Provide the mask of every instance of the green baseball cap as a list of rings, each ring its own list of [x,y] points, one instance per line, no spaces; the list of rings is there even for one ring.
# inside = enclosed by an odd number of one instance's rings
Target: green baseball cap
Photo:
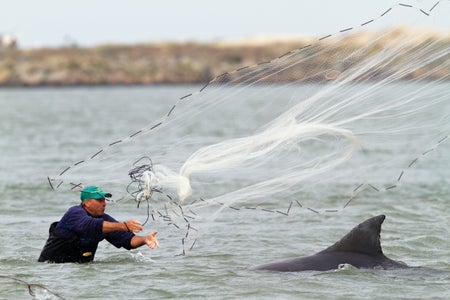
[[[95,186],[86,186],[81,192],[80,197],[81,201],[83,201],[87,199],[100,199],[104,197],[110,198],[112,195],[111,193],[107,193],[101,190],[99,187]]]

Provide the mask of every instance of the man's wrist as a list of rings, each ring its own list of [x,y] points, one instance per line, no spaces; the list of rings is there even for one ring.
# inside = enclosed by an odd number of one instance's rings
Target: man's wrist
[[[123,222],[124,226],[125,224],[125,229],[126,231],[130,232],[130,230],[126,222]]]

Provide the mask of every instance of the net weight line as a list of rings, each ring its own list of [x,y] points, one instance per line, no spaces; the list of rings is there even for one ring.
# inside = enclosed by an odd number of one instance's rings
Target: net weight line
[[[30,283],[26,281],[12,276],[4,275],[0,275],[0,279],[12,280],[13,281],[17,282],[26,286],[30,295],[30,296],[34,297],[38,296],[34,290],[36,288],[42,289],[42,290],[58,299],[64,300],[64,298],[49,289],[43,285],[39,284]]]
[[[182,247],[182,253],[178,255],[186,255],[185,243],[191,230],[197,231],[197,229],[191,226],[190,219],[194,219],[196,217],[185,213],[182,206],[178,203],[176,203],[170,195],[163,193],[162,188],[155,179],[152,161],[150,157],[146,156],[136,161],[133,165],[133,167],[129,172],[129,174],[131,181],[127,187],[128,194],[134,198],[137,203],[137,208],[139,208],[142,202],[146,202],[147,218],[142,224],[143,227],[148,222],[151,217],[154,222],[156,220],[155,216],[161,219],[169,225],[171,225],[181,231],[184,226],[186,229],[185,236],[181,239]],[[169,201],[164,203],[164,211],[162,212],[157,209],[151,208],[150,200],[155,192],[164,195]],[[179,226],[171,215],[171,213],[184,220],[185,224]],[[195,239],[189,250],[193,248],[196,241]],[[191,213],[195,215],[195,213],[191,211]]]
[[[339,209],[329,209],[321,210],[311,207],[303,205],[300,200],[292,200],[285,211],[277,209],[271,209],[258,206],[232,206],[218,201],[214,201],[215,204],[223,208],[228,208],[237,211],[250,210],[261,211],[267,213],[273,213],[285,216],[289,216],[293,209],[294,205],[311,212],[317,214],[336,213],[341,212],[345,209],[357,198],[359,194],[366,190],[371,190],[379,193],[388,191],[398,187],[404,175],[418,163],[422,159],[435,150],[443,143],[449,139],[448,135],[439,140],[435,145],[422,152],[420,155],[411,160],[407,167],[402,170],[395,181],[383,187],[378,187],[369,183],[361,183],[355,187],[346,203]],[[147,201],[147,219],[145,225],[151,216],[153,221],[155,221],[155,215],[169,225],[171,225],[180,230],[184,227],[186,228],[185,235],[181,240],[182,248],[182,253],[175,256],[185,256],[187,252],[185,246],[191,230],[199,231],[191,225],[191,220],[195,220],[197,215],[190,207],[198,201],[212,203],[202,198],[193,201],[186,205],[190,214],[184,212],[183,206],[173,200],[168,194],[164,195],[170,200],[164,206],[164,213],[156,209],[150,209],[150,204],[151,196],[155,191],[159,193],[163,194],[162,190],[150,187],[151,193],[146,193],[141,190],[131,191],[129,195],[140,195],[144,194],[151,195],[142,200],[138,200],[138,208],[141,201]],[[142,170],[152,170],[152,165],[136,165],[145,158],[151,162],[151,158],[145,157],[138,160],[135,164],[135,168],[136,172],[132,172],[131,179],[139,182],[143,181],[138,174],[142,174]],[[171,214],[172,213],[185,221],[184,226],[176,223]],[[188,249],[190,252],[198,240],[196,238]],[[138,187],[150,186],[141,184]]]
[[[418,156],[411,161],[406,168],[402,170],[396,180],[392,183],[383,187],[378,187],[369,183],[360,183],[357,187],[353,189],[351,194],[348,200],[345,204],[341,209],[326,209],[322,211],[314,208],[302,205],[299,200],[294,200],[290,202],[289,206],[286,211],[276,210],[257,207],[243,206],[242,207],[228,206],[230,209],[237,210],[247,209],[250,210],[260,210],[265,212],[282,214],[283,215],[288,216],[290,212],[293,205],[297,204],[300,208],[305,209],[318,214],[327,213],[335,213],[343,211],[347,207],[348,207],[358,195],[360,193],[367,189],[372,190],[376,192],[385,192],[398,187],[403,176],[407,173],[409,169],[413,168],[417,163],[427,155],[432,152],[450,137],[447,135],[438,141],[434,146],[423,152]],[[217,202],[219,204],[225,206],[225,204]]]
[[[166,122],[180,102],[190,98],[202,92],[210,85],[219,82],[229,75],[245,70],[274,62],[296,54],[305,49],[314,45],[310,44],[288,52],[270,61],[261,62],[256,64],[238,68],[230,72],[226,72],[215,77],[207,83],[199,90],[195,92],[186,94],[178,99],[165,116],[149,127],[145,127],[122,139],[117,140],[105,146],[92,155],[71,165],[66,167],[57,177],[59,177],[71,169],[81,164],[84,164],[93,159],[108,149],[129,141],[135,137],[151,131]],[[323,36],[317,39],[316,43],[332,37],[337,34],[345,32],[348,32],[375,22],[389,14],[397,7],[409,9],[414,9],[429,17],[431,13],[440,3],[446,0],[439,0],[434,3],[430,9],[426,10],[423,9],[410,4],[398,3],[392,6],[376,17],[365,21],[356,26],[346,27],[334,33]],[[58,189],[61,185],[65,183],[70,185],[72,190],[76,190],[82,187],[83,183],[76,183],[70,182],[66,183],[64,180],[47,176],[48,182],[52,190]]]

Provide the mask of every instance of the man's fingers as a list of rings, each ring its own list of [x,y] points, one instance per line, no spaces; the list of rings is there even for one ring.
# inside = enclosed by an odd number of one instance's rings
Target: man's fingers
[[[159,243],[156,237],[157,233],[158,232],[154,232],[149,235],[149,239],[154,243],[154,247],[152,248],[157,247],[159,248]]]
[[[141,223],[139,221],[135,220],[131,220],[126,223],[130,226],[129,227],[130,231],[134,232],[138,232],[142,230],[143,229]]]

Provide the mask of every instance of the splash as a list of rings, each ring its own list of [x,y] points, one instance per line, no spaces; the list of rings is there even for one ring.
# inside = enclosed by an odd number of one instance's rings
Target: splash
[[[436,10],[449,11],[449,1],[436,1],[425,8],[401,3],[389,8],[376,17],[319,38],[315,41],[299,41],[296,49],[269,60],[218,75],[198,90],[180,97],[160,119],[122,139],[116,140],[83,159],[69,166],[55,176],[49,176],[49,182],[55,190],[64,189],[77,190],[84,185],[99,184],[123,198],[133,198],[139,203],[146,201],[151,219],[159,218],[187,231],[185,239],[192,228],[191,220],[198,218],[198,210],[213,208],[212,219],[224,208],[239,209],[256,209],[288,215],[293,205],[316,212],[335,212],[344,209],[363,191],[388,191],[400,187],[408,173],[418,161],[447,140],[450,127],[450,33],[405,28],[377,31],[370,29],[374,24],[381,25],[406,10],[417,18],[419,23],[432,19]],[[267,198],[275,201],[278,208],[266,206]],[[393,151],[387,156],[379,156],[377,151]],[[335,193],[349,195],[335,201]],[[332,183],[335,189],[326,189]],[[288,207],[285,212],[278,207]]]

